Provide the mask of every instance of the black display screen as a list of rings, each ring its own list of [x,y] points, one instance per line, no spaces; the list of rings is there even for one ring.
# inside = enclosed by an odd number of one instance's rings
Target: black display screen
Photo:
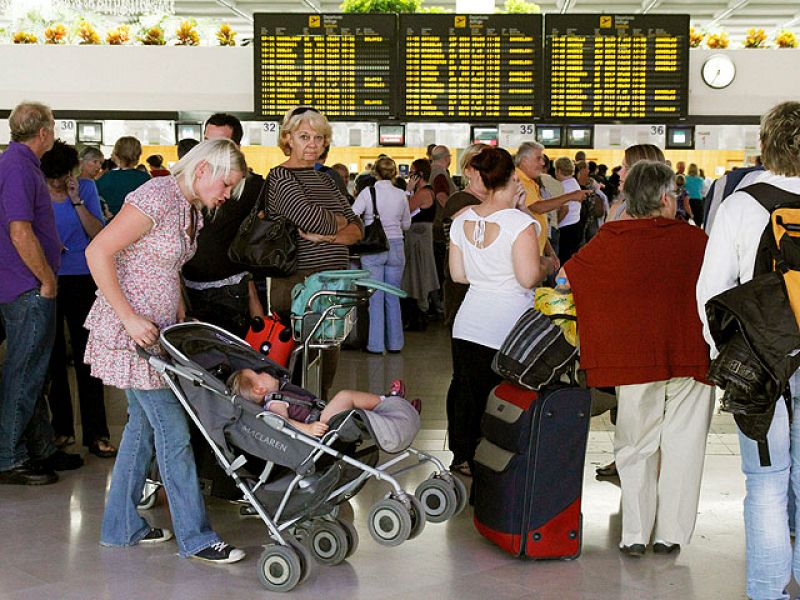
[[[397,70],[396,16],[391,14],[334,14],[256,13],[254,17],[255,113],[263,118],[280,118],[290,108],[300,105],[311,105],[333,119],[377,119],[390,117],[397,113],[397,94],[394,86]]]
[[[569,14],[546,16],[544,62],[548,70],[543,79],[544,111],[548,117],[557,119],[664,121],[688,116],[688,83],[689,15],[625,15]]]
[[[541,15],[516,14],[508,15],[406,14],[399,16],[400,57],[403,73],[401,90],[404,106],[402,117],[408,120],[469,121],[481,120],[520,121],[538,116],[538,84],[541,65]]]

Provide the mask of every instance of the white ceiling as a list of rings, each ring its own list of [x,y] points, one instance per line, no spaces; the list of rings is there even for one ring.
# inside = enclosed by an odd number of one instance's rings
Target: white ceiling
[[[710,23],[712,30],[724,29],[731,38],[731,47],[740,47],[748,29],[752,27],[763,28],[772,40],[776,31],[787,27],[800,33],[800,0],[612,0],[542,0],[538,2],[543,13],[560,13],[566,4],[565,13],[609,13],[688,14],[692,15],[692,26],[703,31]],[[213,18],[228,21],[244,38],[253,35],[251,22],[239,15],[236,10],[249,16],[256,12],[314,12],[339,12],[340,0],[175,0],[176,16]],[[423,6],[441,6],[455,11],[455,0],[424,0]],[[504,0],[496,0],[497,6],[502,6]]]

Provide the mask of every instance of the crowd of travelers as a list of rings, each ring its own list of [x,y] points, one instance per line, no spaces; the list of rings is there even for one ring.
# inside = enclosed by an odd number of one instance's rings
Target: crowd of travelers
[[[206,120],[203,140],[180,140],[176,164],[152,154],[141,169],[142,145],[135,137],[120,137],[108,161],[96,147],[76,148],[55,139],[53,114],[45,104],[24,101],[8,117],[12,141],[0,158],[0,317],[7,348],[0,395],[0,484],[42,485],[56,482],[60,471],[80,468],[83,457],[66,451],[76,440],[69,381],[67,338],[74,358],[83,446],[100,459],[116,458],[102,524],[101,544],[117,546],[164,542],[174,532],[148,524],[137,511],[138,496],[154,456],[165,482],[179,554],[218,563],[241,561],[245,552],[223,541],[210,526],[198,482],[187,419],[178,400],[136,349],[154,349],[162,328],[189,318],[212,322],[242,337],[267,306],[283,317],[290,312],[293,286],[314,273],[360,265],[375,279],[405,290],[408,300],[378,291],[369,302],[365,353],[402,352],[405,333],[440,319],[450,332],[453,369],[446,403],[451,470],[470,478],[486,399],[501,377],[491,369],[492,358],[518,319],[533,304],[536,287],[550,285],[574,296],[580,339],[580,364],[588,387],[614,395],[614,463],[598,468],[598,474],[619,476],[622,502],[621,552],[628,557],[673,553],[690,542],[696,522],[706,443],[715,401],[708,366],[718,353],[705,310],[707,300],[752,278],[754,259],[770,213],[747,191],[752,183],[766,184],[789,194],[800,194],[800,104],[786,101],[762,117],[761,166],[731,171],[712,183],[695,163],[670,165],[660,147],[644,144],[628,147],[618,168],[587,160],[585,152],[551,159],[536,141],[511,150],[477,143],[459,152],[459,177],[450,172],[454,157],[446,146],[431,144],[426,155],[403,165],[383,154],[358,175],[342,164],[326,165],[333,132],[325,116],[310,106],[294,108],[283,117],[278,140],[286,159],[263,176],[249,168],[240,146],[244,132],[237,117],[219,112]],[[740,433],[742,464],[747,489],[744,508],[748,594],[752,599],[785,598],[791,574],[800,579],[800,554],[793,553],[790,535],[790,497],[800,492],[800,424],[790,414],[800,407],[796,376],[786,403],[778,402],[769,429],[769,465],[756,441]],[[289,276],[269,280],[230,260],[227,250],[245,217],[261,203],[268,214],[281,215],[297,227],[297,269]],[[104,404],[104,384],[125,391],[129,417],[118,448],[111,442]],[[383,227],[389,249],[357,257],[349,249],[377,219]],[[324,350],[321,391],[329,398],[340,350]]]

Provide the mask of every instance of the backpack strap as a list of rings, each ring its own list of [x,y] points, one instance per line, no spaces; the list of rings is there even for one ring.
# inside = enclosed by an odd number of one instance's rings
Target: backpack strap
[[[767,211],[771,213],[778,207],[794,204],[800,205],[800,194],[795,194],[784,190],[768,183],[759,182],[745,187],[738,191],[746,192],[762,205]]]

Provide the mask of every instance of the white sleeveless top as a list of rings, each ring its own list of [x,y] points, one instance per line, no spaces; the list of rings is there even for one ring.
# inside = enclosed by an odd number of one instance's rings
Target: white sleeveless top
[[[451,242],[462,251],[465,271],[470,287],[454,321],[453,337],[498,349],[523,312],[533,306],[534,296],[533,291],[522,287],[515,277],[513,265],[512,246],[518,235],[533,223],[538,236],[540,225],[528,214],[513,208],[498,211],[484,218],[470,208],[454,218],[450,230]],[[496,224],[501,228],[497,239],[485,248],[478,248],[472,240],[468,241],[464,229],[465,221],[476,221],[475,235],[479,236],[482,229],[481,222]]]

